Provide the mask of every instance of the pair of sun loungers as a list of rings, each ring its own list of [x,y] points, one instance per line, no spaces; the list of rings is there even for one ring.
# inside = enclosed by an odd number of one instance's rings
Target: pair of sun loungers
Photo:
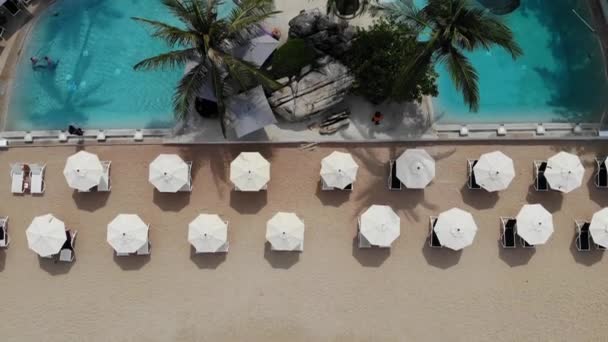
[[[373,245],[361,234],[360,229],[361,225],[360,216],[358,219],[358,229],[357,231],[358,247],[361,248],[365,249],[370,248],[390,248],[387,246],[381,246]]]
[[[87,191],[80,191],[79,189],[79,192],[107,192],[111,191],[111,180],[110,175],[111,165],[111,161],[101,161],[101,163],[103,167],[103,174],[101,178],[100,183],[96,186],[92,188]]]
[[[43,194],[45,189],[44,174],[46,165],[32,164],[17,163],[11,165],[11,189],[12,193],[19,194],[27,193],[36,194]]]
[[[517,220],[512,217],[500,217],[501,223],[501,233],[500,238],[501,244],[503,248],[517,248],[517,241],[519,240],[521,247],[526,248],[534,248],[535,246],[530,244],[520,237],[517,236]]]
[[[324,191],[338,190],[351,191],[353,190],[353,185],[352,183],[348,185],[343,189],[336,188],[329,186],[325,183],[323,179],[321,179],[321,189]]]
[[[61,262],[73,262],[75,258],[75,254],[74,249],[77,232],[78,231],[66,230],[66,241],[61,248],[58,254],[47,256],[43,258],[50,259],[55,259]]]
[[[583,220],[575,220],[575,224],[576,234],[575,243],[578,251],[583,252],[587,252],[591,250],[592,245],[594,245],[596,249],[601,250],[605,250],[606,248],[600,245],[594,243],[589,228],[591,223]]]

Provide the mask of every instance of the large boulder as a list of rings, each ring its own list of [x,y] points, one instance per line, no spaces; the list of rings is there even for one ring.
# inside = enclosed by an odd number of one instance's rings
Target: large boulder
[[[272,93],[268,100],[274,112],[289,121],[301,121],[313,115],[320,113],[337,104],[343,101],[344,97],[352,86],[354,79],[346,66],[334,60],[329,60],[321,67],[310,71],[298,79],[294,80],[286,86]]]
[[[303,11],[298,15],[289,21],[289,37],[294,38],[300,38],[304,40],[314,49],[318,56],[329,55],[334,57],[338,57],[344,54],[351,46],[351,42],[356,34],[356,29],[349,26],[347,22],[321,13],[319,9],[315,9],[308,11]]]

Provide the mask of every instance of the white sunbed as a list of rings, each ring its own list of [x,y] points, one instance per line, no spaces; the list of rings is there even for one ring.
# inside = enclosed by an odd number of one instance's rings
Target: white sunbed
[[[187,161],[186,163],[188,166],[188,175],[189,179],[187,184],[182,187],[179,191],[182,192],[191,192],[193,188],[192,183],[192,168],[193,162],[191,161]]]
[[[77,231],[71,232],[70,231],[71,239],[70,243],[71,249],[67,249],[67,248],[61,250],[59,254],[59,261],[64,262],[73,262],[75,257],[75,254],[73,250],[77,233]]]
[[[8,233],[8,217],[0,217],[0,233],[2,234],[2,238],[0,240],[0,248],[5,248],[9,246],[10,240]]]
[[[24,176],[25,176],[23,169],[23,163],[19,163],[15,164],[11,164],[11,192],[14,193],[21,194],[24,192],[23,189]]]
[[[45,165],[40,166],[36,164],[30,165],[30,170],[31,192],[33,194],[43,194],[45,189],[44,176]]]
[[[99,192],[107,192],[111,190],[110,169],[111,171],[111,161],[102,161],[103,169],[103,174],[99,184],[97,188]]]

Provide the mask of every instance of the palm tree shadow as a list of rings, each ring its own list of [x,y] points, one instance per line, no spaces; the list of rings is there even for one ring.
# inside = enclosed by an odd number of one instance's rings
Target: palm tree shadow
[[[387,260],[391,253],[391,248],[359,248],[358,243],[358,237],[356,234],[352,242],[352,256],[358,261],[361,266],[366,267],[379,267]]]
[[[200,269],[217,269],[222,263],[226,261],[227,257],[227,253],[203,253],[197,254],[195,248],[191,246],[190,251],[190,258],[193,263]]]
[[[292,252],[276,251],[272,251],[270,242],[266,242],[264,245],[264,257],[271,266],[276,269],[288,269],[295,265],[299,261],[301,252]]]
[[[122,270],[127,271],[133,271],[141,269],[145,265],[151,260],[151,255],[139,256],[117,256],[116,253],[113,253],[113,260]]]

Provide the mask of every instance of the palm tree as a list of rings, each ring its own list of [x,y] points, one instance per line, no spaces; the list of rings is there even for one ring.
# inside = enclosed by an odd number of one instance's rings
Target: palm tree
[[[178,118],[186,117],[201,88],[202,88],[209,77],[213,86],[220,116],[222,132],[226,136],[224,99],[229,96],[259,84],[268,89],[276,89],[281,85],[253,64],[235,57],[231,53],[233,48],[245,43],[263,31],[259,23],[277,13],[272,8],[273,0],[243,0],[224,18],[218,18],[218,7],[223,0],[161,0],[168,10],[180,20],[184,27],[173,26],[162,22],[137,17],[131,18],[152,27],[152,36],[165,40],[173,50],[141,61],[134,66],[134,70],[145,70],[182,67],[188,62],[193,61],[197,64],[181,78],[173,96],[174,112]]]
[[[471,111],[477,111],[479,107],[478,75],[474,67],[465,55],[465,52],[481,48],[488,50],[495,45],[504,49],[515,59],[523,54],[519,45],[515,42],[512,31],[501,20],[482,8],[471,5],[469,0],[428,0],[427,5],[421,9],[417,9],[412,5],[411,0],[398,0],[384,8],[389,17],[400,23],[408,24],[415,28],[419,34],[423,32],[430,32],[430,38],[419,56],[403,67],[401,74],[405,76],[400,79],[395,89],[406,89],[417,70],[426,70],[425,66],[434,62],[445,63],[448,71],[455,86],[463,95],[464,100]]]

